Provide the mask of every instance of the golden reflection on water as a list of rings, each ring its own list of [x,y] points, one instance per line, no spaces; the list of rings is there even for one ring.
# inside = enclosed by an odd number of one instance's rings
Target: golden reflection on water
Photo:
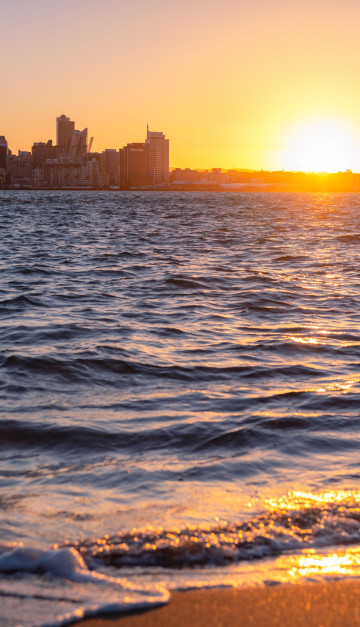
[[[286,583],[300,583],[304,581],[321,581],[325,579],[333,580],[360,576],[360,546],[348,548],[341,547],[337,550],[322,551],[314,549],[305,549],[298,554],[294,554],[290,555],[286,553],[275,559],[273,563],[266,562],[260,565],[259,573],[247,573],[247,581],[252,580],[258,583],[262,581],[274,581]],[[241,585],[241,579],[238,583]]]
[[[199,528],[196,523],[185,528],[152,526],[141,529],[133,528],[128,537],[106,536],[93,539],[92,552],[106,560],[115,550],[117,555],[125,556],[141,550],[150,555],[160,551],[176,559],[184,550],[194,557],[203,551],[218,551],[230,556],[240,547],[256,542],[260,538],[259,551],[275,541],[283,547],[280,555],[262,560],[242,560],[231,565],[228,572],[219,571],[219,582],[237,586],[273,582],[299,582],[360,576],[360,546],[329,546],[329,542],[339,543],[342,529],[346,529],[345,541],[357,541],[360,516],[360,491],[338,490],[315,492],[297,490],[279,497],[266,499],[268,512],[251,517],[246,525],[236,526],[216,516],[216,524],[210,523]],[[225,504],[226,496],[220,489],[212,494],[218,504]],[[230,491],[227,498],[232,499],[234,494]],[[252,509],[254,505],[251,501],[246,504]],[[195,511],[193,519],[199,519]],[[79,550],[87,550],[86,545]]]
[[[293,565],[289,572],[290,577],[299,577],[314,578],[328,576],[349,576],[359,576],[360,572],[360,549],[358,547],[327,554],[320,554],[311,548],[304,554],[299,556],[295,556]]]
[[[314,332],[318,334],[317,336],[311,335],[303,336],[289,335],[285,335],[285,339],[290,340],[296,343],[306,345],[326,345],[329,340],[327,331],[321,331],[318,327],[314,327]],[[347,348],[353,345],[352,343],[347,341],[343,341],[340,336],[339,338],[335,338],[338,345],[341,345],[342,348]],[[336,335],[334,332],[332,335]],[[339,332],[337,335],[341,335]],[[332,336],[332,342],[334,339]]]
[[[350,504],[351,502],[360,503],[360,491],[347,491],[342,490],[338,491],[329,491],[321,493],[313,493],[309,492],[295,491],[278,498],[270,498],[266,500],[267,506],[272,510],[281,510],[285,509],[292,510],[299,510],[337,503],[344,502]]]
[[[319,547],[306,548],[294,554],[285,553],[275,559],[273,567],[269,566],[267,575],[278,581],[287,581],[294,582],[302,580],[318,580],[360,576],[360,546],[341,546],[336,549],[332,548],[328,549]],[[299,515],[306,510],[327,510],[343,520],[355,521],[360,519],[359,505],[360,501],[360,491],[335,490],[317,493],[301,491],[295,491],[278,498],[269,498],[266,502],[271,512],[279,515],[292,511],[298,511]],[[293,528],[297,520],[289,517],[289,522]]]
[[[295,342],[305,344],[315,344],[313,345],[320,344],[320,343],[319,339],[314,337],[300,337],[290,336],[290,338],[289,339]]]

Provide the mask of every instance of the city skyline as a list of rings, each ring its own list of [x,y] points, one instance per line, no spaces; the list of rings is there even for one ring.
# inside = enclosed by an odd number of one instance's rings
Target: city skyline
[[[261,170],[272,171],[287,170],[285,171],[323,172],[334,173],[350,169],[360,173],[360,135],[358,141],[352,133],[349,125],[338,119],[315,118],[299,124],[291,139],[293,147],[284,151],[286,165],[275,167],[255,167],[248,163],[244,165],[234,164],[230,166],[215,161],[216,167],[220,167],[225,170],[231,170],[236,169],[244,171],[248,170],[257,171]],[[205,167],[194,163],[190,157],[189,162],[177,163],[173,161],[169,163],[170,169],[183,168],[195,168],[199,170],[208,170],[214,168],[214,163],[210,163]],[[20,145],[14,149],[8,140],[8,145],[13,154],[24,151],[30,152],[35,139],[29,139],[30,146],[20,139]],[[102,152],[106,150],[120,150],[121,146],[110,145],[98,147],[99,140],[92,135],[91,141],[95,152]],[[79,136],[75,143],[80,139],[85,147],[88,137],[88,129],[86,126],[83,131],[75,130]],[[58,130],[49,133],[51,138],[56,137],[56,145],[58,145]],[[35,141],[46,142],[48,138],[43,137]],[[5,132],[6,139],[10,133]],[[129,137],[122,145],[128,143]],[[149,127],[148,121],[145,128]],[[60,117],[66,117],[63,113]],[[52,115],[52,127],[54,120]],[[137,130],[137,136],[141,135]]]
[[[147,123],[145,142],[130,142],[118,150],[114,148],[107,148],[101,152],[91,151],[94,137],[88,138],[88,127],[81,130],[75,129],[75,121],[63,114],[56,118],[56,145],[51,138],[45,142],[34,141],[31,151],[18,151],[18,155],[11,153],[5,136],[0,136],[0,189],[25,189],[124,190],[197,191],[256,191],[280,192],[284,191],[337,192],[360,192],[360,174],[347,169],[336,173],[291,171],[271,171],[244,169],[229,169],[215,168],[207,169],[169,168],[169,140],[162,131],[151,131]]]
[[[12,3],[2,2],[3,47],[8,57],[2,76],[1,128],[14,152],[19,149],[30,150],[33,137],[45,142],[53,133],[53,111],[70,111],[81,127],[91,127],[95,149],[101,151],[110,146],[121,147],[129,141],[141,142],[143,122],[147,120],[152,128],[162,128],[171,139],[171,167],[209,168],[216,166],[224,168],[330,170],[360,169],[360,93],[356,81],[358,62],[357,24],[360,17],[360,6],[352,0],[342,3],[306,0],[298,5],[280,0],[270,3],[260,0],[249,3],[226,0],[220,9],[217,3],[200,0],[195,4],[175,2],[170,5],[162,0],[153,5],[146,0],[138,0],[129,6],[114,0],[104,0],[101,6],[91,0],[65,1],[60,4],[36,0],[31,3],[18,0]]]
[[[146,136],[144,143],[131,143],[119,149],[107,148],[101,152],[91,151],[94,138],[88,139],[88,127],[81,130],[76,129],[74,120],[62,113],[56,120],[56,145],[51,138],[44,142],[34,140],[31,151],[19,150],[17,155],[13,153],[4,135],[0,136],[0,188],[45,188],[128,189],[132,187],[145,188],[165,187],[169,185],[169,140],[162,131],[151,131],[147,123]]]
[[[349,155],[354,153],[355,143],[354,139],[347,135],[345,128],[335,120],[322,119],[300,127],[297,134],[297,153],[299,157],[299,162],[297,166],[290,160],[288,168],[266,168],[226,167],[214,167],[212,163],[208,168],[196,167],[190,168],[205,172],[211,170],[233,170],[254,172],[258,171],[275,172],[284,171],[288,172],[319,173],[333,173],[351,171],[360,172],[360,160],[358,168],[342,167],[341,161],[349,165]],[[30,149],[19,148],[16,152],[7,140],[7,134],[0,136],[7,141],[7,147],[13,156],[33,152],[34,146],[48,144],[62,149],[66,148],[67,156],[75,158],[86,155],[92,149],[92,153],[99,154],[106,152],[120,151],[131,145],[140,145],[141,142],[128,142],[121,147],[109,146],[105,147],[101,150],[94,150],[94,135],[89,140],[87,127],[81,131],[74,128],[76,123],[63,113],[56,118],[55,132],[49,134],[57,138],[54,146],[52,138],[46,140],[32,139]],[[156,131],[149,131],[149,122],[146,123],[147,143],[150,136],[166,139],[164,133]],[[179,169],[179,164],[170,166],[169,155],[169,141],[167,138],[167,148],[166,159],[170,171]],[[337,152],[332,152],[332,141],[337,144]],[[318,160],[323,161],[323,168],[316,167]],[[189,163],[184,165],[180,169],[189,169]],[[337,163],[336,158],[338,162],[337,167],[331,167],[331,163]],[[299,167],[302,162],[304,167]],[[163,183],[168,181],[164,178]]]

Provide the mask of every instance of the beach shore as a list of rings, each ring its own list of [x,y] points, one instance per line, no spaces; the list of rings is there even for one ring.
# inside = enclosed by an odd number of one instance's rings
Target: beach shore
[[[122,617],[102,617],[84,620],[80,623],[82,627],[231,627],[238,626],[246,627],[347,627],[360,625],[360,582],[348,580],[328,583],[286,584],[246,589],[223,589],[180,592],[173,593],[169,605],[145,612]]]

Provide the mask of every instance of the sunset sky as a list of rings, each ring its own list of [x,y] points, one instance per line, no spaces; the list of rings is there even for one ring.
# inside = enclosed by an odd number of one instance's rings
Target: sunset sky
[[[162,130],[170,140],[170,165],[174,167],[336,170],[349,168],[360,172],[360,122],[359,43],[360,3],[356,0],[251,0],[224,0],[221,4],[212,0],[135,0],[131,2],[122,0],[0,0],[2,55],[0,116],[0,135],[5,135],[12,150],[30,150],[33,141],[55,140],[55,117],[64,113],[76,121],[76,128],[88,127],[90,136],[94,136],[93,151],[121,147],[130,141],[144,141],[147,120],[151,130]]]

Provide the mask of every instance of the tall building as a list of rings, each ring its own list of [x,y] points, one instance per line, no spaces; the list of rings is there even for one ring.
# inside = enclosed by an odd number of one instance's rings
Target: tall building
[[[169,141],[162,132],[153,132],[149,131],[149,127],[147,125],[147,137],[145,142],[146,148],[146,152],[147,172],[148,176],[152,178],[152,182],[154,185],[161,184],[169,184]]]
[[[88,131],[86,127],[83,131],[73,130],[67,147],[65,150],[68,155],[72,158],[82,158],[86,157],[87,153],[87,133]]]
[[[120,185],[123,187],[135,187],[152,184],[152,178],[147,176],[147,149],[145,143],[129,143],[120,150]]]
[[[5,136],[0,136],[0,168],[7,170],[8,162],[8,145]]]
[[[115,149],[106,149],[102,152],[101,159],[101,172],[109,176],[109,185],[117,185],[119,180],[120,158],[119,152]]]
[[[68,151],[71,143],[72,135],[75,129],[75,122],[71,120],[63,114],[60,117],[56,118],[56,138],[57,145],[63,149],[65,153]]]

